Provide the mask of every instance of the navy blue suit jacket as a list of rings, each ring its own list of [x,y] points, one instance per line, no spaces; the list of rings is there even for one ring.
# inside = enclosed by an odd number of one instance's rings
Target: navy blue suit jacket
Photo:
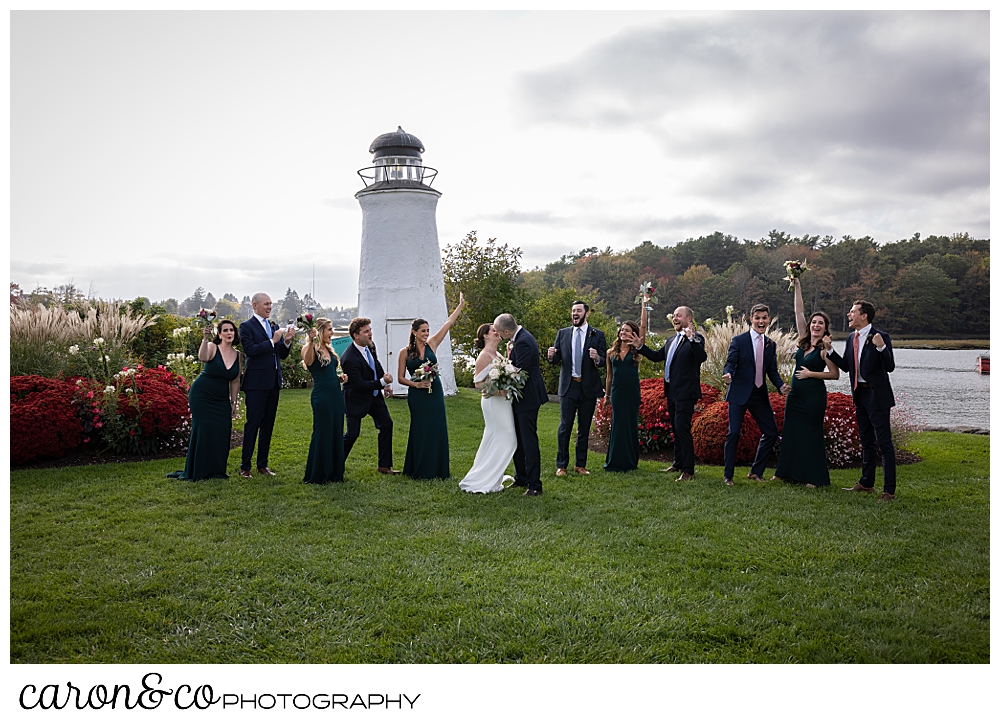
[[[853,330],[848,337],[843,357],[832,350],[828,355],[841,370],[849,373],[855,404],[865,406],[871,409],[887,409],[895,406],[895,399],[888,376],[894,369],[894,357],[890,338],[887,333],[872,327],[865,341],[863,348],[859,350],[859,364],[862,378],[872,387],[854,389],[856,373],[854,367],[853,352],[854,338],[857,332]],[[885,348],[880,353],[872,340],[875,334],[880,334],[885,342]]]
[[[548,401],[543,378],[541,374],[539,352],[536,340],[527,330],[521,327],[514,338],[514,343],[509,353],[509,361],[516,367],[529,373],[523,389],[521,398],[512,401],[512,411],[517,413],[535,410]]]
[[[605,365],[607,354],[606,338],[604,332],[588,324],[588,332],[583,341],[582,356],[581,383],[584,395],[591,398],[603,398],[604,390],[599,368]],[[556,351],[549,363],[554,364],[561,364],[558,392],[559,396],[566,396],[572,377],[572,341],[575,327],[567,327],[559,330],[554,345]],[[596,349],[599,357],[596,362],[590,358],[589,349]]]
[[[732,376],[725,398],[728,402],[739,405],[745,405],[755,387],[756,361],[751,332],[748,331],[733,338],[729,347],[724,372]],[[763,361],[765,382],[769,379],[779,391],[784,383],[778,371],[777,362],[777,349],[775,343],[765,336],[764,343]]]
[[[269,390],[275,386],[275,375],[277,375],[277,387],[281,388],[281,379],[280,360],[288,357],[290,349],[282,340],[272,345],[271,339],[278,326],[270,320],[266,320],[272,331],[272,337],[266,336],[263,327],[254,316],[240,324],[239,331],[241,346],[246,357],[246,364],[242,384],[242,390],[260,391]]]
[[[702,397],[700,380],[701,364],[707,360],[703,336],[696,332],[690,341],[684,334],[671,362],[669,373],[670,383],[664,377],[664,395],[676,401],[698,399]],[[672,335],[660,350],[653,351],[645,345],[636,350],[652,362],[665,362],[670,346],[675,342]]]
[[[381,390],[387,385],[383,380],[385,373],[373,345],[368,349],[372,354],[376,369],[372,370],[364,356],[359,352],[355,344],[351,343],[347,347],[340,359],[341,368],[348,378],[343,387],[346,411],[347,415],[353,417],[363,417],[368,414],[372,404],[376,397],[373,393]]]

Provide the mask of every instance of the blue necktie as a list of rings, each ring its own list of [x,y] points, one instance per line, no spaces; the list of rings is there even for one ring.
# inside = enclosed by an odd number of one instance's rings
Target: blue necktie
[[[372,356],[370,351],[366,346],[365,352],[369,366],[370,366],[377,379],[377,372],[375,364]],[[379,392],[378,390],[373,390],[373,397],[378,396]]]
[[[669,382],[670,367],[675,353],[680,341],[681,334],[677,334],[670,349],[666,360],[665,367],[664,379]]]

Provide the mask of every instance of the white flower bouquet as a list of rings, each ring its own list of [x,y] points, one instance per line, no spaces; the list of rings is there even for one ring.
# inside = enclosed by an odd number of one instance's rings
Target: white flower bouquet
[[[498,395],[505,392],[510,399],[520,399],[527,377],[527,373],[511,364],[507,357],[500,355],[490,363],[490,371],[483,387],[483,394],[487,397]]]

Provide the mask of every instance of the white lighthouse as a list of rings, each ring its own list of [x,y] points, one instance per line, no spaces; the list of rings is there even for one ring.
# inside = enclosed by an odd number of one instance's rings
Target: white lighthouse
[[[396,131],[378,136],[370,146],[374,165],[357,171],[367,187],[355,194],[363,211],[358,307],[358,315],[372,319],[373,340],[386,371],[397,378],[398,351],[407,345],[412,322],[416,318],[427,319],[432,334],[442,326],[448,317],[436,223],[436,206],[441,193],[430,187],[438,171],[423,165],[421,153],[425,150],[420,140],[399,127]],[[436,351],[445,396],[457,394],[449,334]],[[409,388],[394,382],[393,393],[405,396]]]

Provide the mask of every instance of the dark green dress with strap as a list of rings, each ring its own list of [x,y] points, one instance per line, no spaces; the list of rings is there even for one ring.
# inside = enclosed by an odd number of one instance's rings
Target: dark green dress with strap
[[[798,379],[793,374],[790,391],[786,399],[784,420],[778,461],[775,473],[777,477],[818,486],[830,486],[830,479],[825,445],[824,422],[827,400],[827,392],[824,380],[815,378]],[[817,348],[807,355],[800,348],[795,353],[795,372],[803,367],[816,372],[827,371],[827,365]]]
[[[639,370],[633,362],[632,352],[630,349],[623,360],[609,354],[608,361],[612,366],[612,379],[610,395],[612,411],[612,421],[607,454],[604,469],[610,472],[624,472],[637,469],[639,457],[638,422],[639,409],[641,397],[639,379]]]
[[[192,417],[190,438],[184,471],[172,473],[167,477],[195,480],[213,478],[228,478],[227,469],[230,447],[232,424],[231,400],[229,396],[230,384],[239,374],[239,363],[238,358],[228,370],[218,348],[214,357],[203,365],[202,371],[190,386],[189,395],[189,406]]]
[[[439,377],[434,377],[431,389],[408,388],[407,399],[410,415],[409,434],[403,470],[404,474],[416,479],[450,478],[449,445],[443,388]],[[411,375],[416,368],[425,362],[437,363],[436,355],[430,347],[425,346],[425,359],[407,359],[405,368]]]
[[[343,437],[345,420],[345,404],[337,369],[338,365],[335,357],[324,367],[318,355],[313,363],[307,367],[313,378],[314,384],[311,395],[311,404],[313,412],[313,430],[303,482],[319,484],[330,482],[342,482],[344,478],[345,458]]]

